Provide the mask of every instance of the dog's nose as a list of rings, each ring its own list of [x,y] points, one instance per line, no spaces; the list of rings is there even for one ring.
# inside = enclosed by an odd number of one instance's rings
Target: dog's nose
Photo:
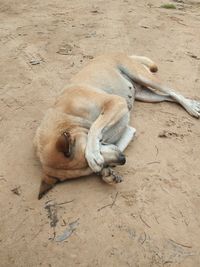
[[[126,163],[126,159],[124,154],[120,154],[119,159],[118,157],[118,161],[120,165],[124,165]]]

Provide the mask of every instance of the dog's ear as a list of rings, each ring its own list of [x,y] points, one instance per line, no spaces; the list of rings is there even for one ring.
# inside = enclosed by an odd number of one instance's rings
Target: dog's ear
[[[55,184],[59,182],[59,180],[58,179],[45,174],[44,174],[42,178],[42,180],[40,186],[38,197],[38,199],[40,199],[51,189],[55,186]]]
[[[64,132],[58,139],[56,143],[56,147],[58,151],[63,153],[65,156],[66,157],[70,157],[71,155],[71,147],[72,147],[70,134],[68,132]]]

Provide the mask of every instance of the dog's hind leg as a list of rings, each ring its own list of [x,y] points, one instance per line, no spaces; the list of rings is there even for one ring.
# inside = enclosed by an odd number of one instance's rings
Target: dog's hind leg
[[[125,60],[122,64],[118,65],[118,69],[120,70],[123,75],[127,75],[128,78],[131,79],[138,84],[142,85],[148,89],[149,88],[155,89],[163,93],[168,95],[183,107],[190,115],[195,117],[198,118],[200,117],[200,102],[194,100],[188,99],[184,97],[180,94],[176,92],[172,89],[161,83],[159,79],[158,79],[142,66],[142,64],[134,63],[136,62],[131,62],[131,57],[130,60]]]
[[[166,101],[169,102],[176,102],[175,100],[168,95],[166,94],[164,95],[158,94],[150,89],[148,89],[142,86],[140,86],[140,89],[137,89],[135,95],[135,99],[138,101],[152,103],[157,103]]]

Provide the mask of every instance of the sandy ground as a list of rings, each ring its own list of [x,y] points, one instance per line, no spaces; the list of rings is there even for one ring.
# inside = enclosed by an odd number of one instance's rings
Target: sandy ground
[[[124,178],[124,182],[115,186],[106,185],[98,177],[94,176],[67,182],[56,187],[40,201],[37,200],[41,172],[40,165],[34,154],[32,142],[35,131],[44,113],[54,100],[55,96],[66,86],[70,77],[92,58],[98,54],[115,50],[129,53],[149,56],[157,62],[160,68],[158,73],[163,80],[186,96],[200,99],[200,1],[179,1],[173,2],[177,7],[176,11],[159,8],[164,2],[157,0],[150,1],[112,0],[58,1],[38,0],[28,1],[0,0],[0,142],[0,267],[56,267],[81,266],[86,267],[103,266],[127,266],[132,267],[171,266],[194,267],[200,266],[200,168],[199,159],[200,121],[189,116],[181,107],[171,104],[152,104],[136,103],[132,118],[132,124],[137,130],[137,136],[127,150],[127,164],[119,169]],[[158,137],[164,130],[166,134],[165,138]]]

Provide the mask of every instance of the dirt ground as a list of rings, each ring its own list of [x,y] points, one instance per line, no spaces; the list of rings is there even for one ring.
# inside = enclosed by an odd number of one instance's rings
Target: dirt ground
[[[66,85],[71,76],[96,55],[111,51],[122,51],[131,54],[146,55],[156,61],[159,67],[159,76],[170,85],[188,97],[200,99],[200,1],[182,1],[170,2],[176,5],[177,9],[167,9],[159,7],[168,1],[154,0],[150,1],[116,0],[87,0],[83,1],[73,0],[63,1],[38,0],[28,1],[0,0],[0,178],[0,267],[67,267],[75,266],[92,267],[99,266],[103,267],[118,266],[140,267],[165,266],[200,267],[200,166],[199,162],[200,148],[200,121],[189,116],[180,106],[165,103],[159,104],[136,103],[132,118],[132,124],[137,130],[137,136],[126,151],[127,165],[117,168],[124,177],[124,182],[115,186],[109,186],[95,176],[69,181],[59,185],[38,202],[37,198],[41,173],[40,165],[35,156],[32,143],[35,130],[46,110]]]

